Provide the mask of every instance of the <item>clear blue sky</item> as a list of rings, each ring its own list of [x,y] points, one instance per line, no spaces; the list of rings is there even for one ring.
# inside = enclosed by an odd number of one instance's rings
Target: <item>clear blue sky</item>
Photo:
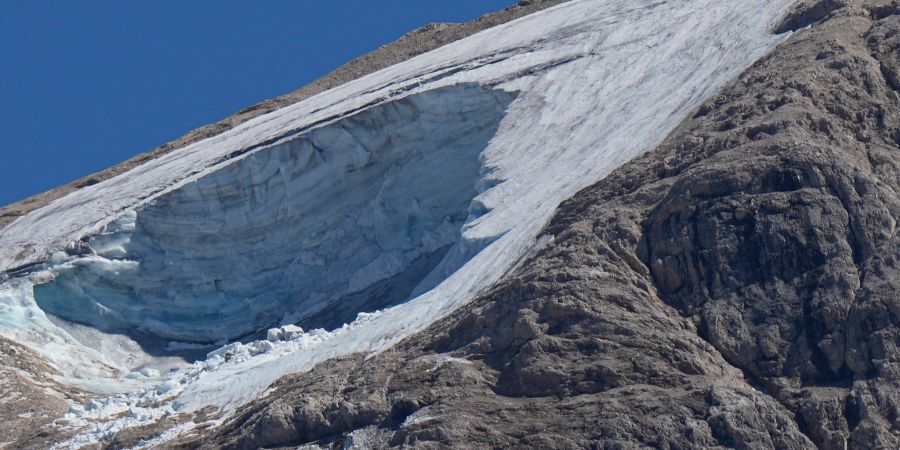
[[[428,0],[102,1],[47,1],[13,0],[4,3],[0,21],[0,206],[68,182],[110,166],[259,101],[296,89],[351,59],[391,41],[414,28],[436,21],[466,21],[513,4],[515,0]]]

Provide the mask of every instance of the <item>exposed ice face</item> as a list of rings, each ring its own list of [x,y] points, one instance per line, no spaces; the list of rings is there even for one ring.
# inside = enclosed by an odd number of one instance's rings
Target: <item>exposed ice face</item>
[[[504,91],[465,84],[429,91],[384,104],[284,140],[172,192],[110,224],[87,241],[94,254],[50,265],[54,280],[34,287],[35,300],[46,312],[110,332],[139,333],[183,341],[208,342],[233,339],[289,321],[301,321],[309,328],[339,324],[351,321],[359,311],[369,311],[407,299],[422,281],[428,289],[478,251],[485,242],[459,242],[464,224],[485,211],[472,199],[484,188],[480,154],[489,144],[515,95]],[[336,302],[344,316],[321,312]]]

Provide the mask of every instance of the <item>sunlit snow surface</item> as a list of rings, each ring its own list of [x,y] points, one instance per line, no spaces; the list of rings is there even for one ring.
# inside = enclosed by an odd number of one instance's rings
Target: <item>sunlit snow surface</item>
[[[314,331],[283,340],[231,345],[227,362],[220,354],[166,375],[139,371],[101,384],[125,392],[143,384],[144,391],[131,391],[89,409],[74,409],[71,418],[82,421],[132,411],[130,415],[95,426],[70,444],[87,443],[119,428],[150,420],[168,410],[193,411],[211,403],[230,409],[260,395],[275,379],[336,355],[383,349],[457,308],[510,270],[535,245],[540,230],[559,203],[635,156],[656,146],[688,113],[787,36],[769,32],[792,0],[576,0],[483,32],[249,122],[223,134],[173,152],[105,182],[82,189],[24,217],[0,232],[0,271],[40,264],[0,285],[0,325],[5,335],[32,345],[67,373],[68,381],[91,387],[88,377],[111,376],[111,368],[130,370],[138,366],[80,345],[70,332],[54,325],[34,303],[32,285],[70,281],[67,289],[40,293],[44,305],[62,315],[78,315],[65,301],[111,301],[110,323],[131,327],[145,311],[157,315],[159,327],[145,327],[147,332],[204,343],[218,336],[233,337],[280,319],[297,318],[348,294],[399,275],[435,251],[443,258],[396,289],[414,297],[407,302],[360,318],[334,331]],[[282,219],[292,224],[306,216],[304,191],[312,202],[333,194],[342,220],[316,209],[319,218],[333,219],[339,235],[322,237],[304,259],[289,262],[299,273],[300,283],[277,281],[285,296],[263,298],[264,305],[227,297],[234,292],[248,293],[268,283],[266,254],[281,246],[270,238]],[[288,160],[308,150],[339,150],[321,160],[340,161],[306,180],[301,173],[286,183],[275,179],[300,166]],[[357,117],[378,117],[371,111],[418,103],[420,114],[374,123],[374,129],[347,126]],[[219,279],[200,279],[218,271],[216,260],[236,264],[250,252],[239,272],[250,284],[238,286]],[[178,317],[165,316],[146,301],[131,311],[126,291],[133,286],[148,288],[135,295],[166,302]],[[220,231],[240,230],[240,252],[233,252],[208,232],[218,218]],[[182,285],[199,289],[184,296],[159,288],[175,274],[173,267],[188,270]],[[192,254],[175,251],[180,229],[210,245],[189,246]],[[191,302],[198,299],[214,316],[192,329]],[[95,255],[75,257],[59,253],[83,238],[95,249]],[[372,153],[373,145],[386,128],[396,148]],[[344,270],[339,278],[306,270],[319,264]],[[361,251],[329,255],[332,243],[348,243]],[[402,162],[366,171],[394,154]],[[254,247],[252,228],[263,223],[259,247]],[[147,410],[142,407],[161,399],[172,399],[162,408]],[[216,301],[235,306],[237,313],[221,312]],[[302,245],[293,241],[281,244],[303,255]],[[250,323],[235,321],[241,313],[260,320]],[[256,205],[239,217],[226,211]],[[240,202],[228,203],[228,188],[236,191]],[[279,297],[293,302],[293,310],[281,309]],[[343,145],[330,130],[349,133]],[[96,314],[80,320],[102,327]],[[403,147],[405,137],[427,144]],[[283,235],[305,240],[295,229]],[[352,234],[375,230],[363,240]],[[232,321],[217,330],[217,319]],[[440,211],[429,215],[422,204]],[[301,151],[304,142],[320,142]],[[366,183],[378,179],[378,189]]]

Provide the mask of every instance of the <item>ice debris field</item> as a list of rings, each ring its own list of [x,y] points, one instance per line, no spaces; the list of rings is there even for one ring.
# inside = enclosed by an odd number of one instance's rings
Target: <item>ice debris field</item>
[[[248,122],[222,134],[175,151],[107,181],[81,189],[17,220],[0,232],[0,335],[28,345],[64,373],[60,381],[106,397],[73,407],[65,419],[81,432],[63,446],[78,447],[175,412],[192,412],[213,404],[226,413],[261,394],[278,378],[338,355],[382,350],[449,313],[498,280],[544,241],[539,233],[559,203],[660,142],[693,109],[788,36],[771,31],[792,0],[575,0],[488,30]],[[193,426],[187,422],[158,439],[164,439]]]

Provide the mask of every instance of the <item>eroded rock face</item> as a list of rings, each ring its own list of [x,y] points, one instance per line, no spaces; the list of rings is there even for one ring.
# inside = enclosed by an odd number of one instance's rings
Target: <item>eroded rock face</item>
[[[3,425],[0,440],[3,447],[22,449],[37,449],[46,448],[49,441],[60,440],[72,434],[71,430],[63,430],[49,425],[69,411],[69,402],[85,401],[85,396],[76,389],[64,386],[55,377],[61,375],[52,366],[26,347],[4,338],[0,338],[0,360],[4,363],[0,368],[0,395],[4,399],[0,406],[0,421]]]
[[[493,447],[576,448],[900,448],[900,277],[896,261],[900,244],[895,232],[900,206],[900,97],[897,80],[900,20],[897,2],[841,2],[815,27],[798,33],[705,106],[658,149],[634,161],[562,205],[545,232],[554,238],[514,273],[478,299],[387,352],[368,359],[358,355],[328,362],[307,373],[282,378],[271,395],[245,407],[224,427],[182,438],[181,446],[244,448],[302,444],[476,448]]]
[[[900,25],[897,15],[888,15],[874,21],[847,8],[836,12],[833,19],[802,34],[781,49],[796,58],[791,64],[777,55],[763,62],[698,118],[702,126],[690,133],[683,150],[671,150],[655,168],[674,182],[645,220],[644,255],[663,299],[697,321],[700,333],[730,362],[798,414],[798,422],[820,448],[897,446],[898,306],[895,256],[897,252],[896,221],[900,207],[897,194],[897,134],[900,118],[891,72],[899,42],[893,38]],[[884,7],[875,9],[874,17],[885,15]]]

